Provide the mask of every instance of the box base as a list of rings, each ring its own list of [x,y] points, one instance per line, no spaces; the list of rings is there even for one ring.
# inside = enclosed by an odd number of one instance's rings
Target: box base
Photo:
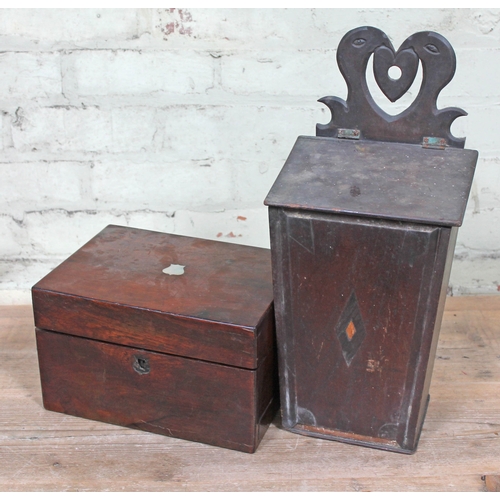
[[[416,434],[415,445],[411,448],[403,448],[397,441],[376,437],[359,435],[354,433],[347,432],[336,429],[328,429],[311,425],[297,424],[293,427],[283,426],[283,429],[294,433],[317,438],[335,441],[387,451],[410,455],[416,452],[429,402],[431,397],[428,395],[425,405],[424,415],[421,421],[420,426]]]

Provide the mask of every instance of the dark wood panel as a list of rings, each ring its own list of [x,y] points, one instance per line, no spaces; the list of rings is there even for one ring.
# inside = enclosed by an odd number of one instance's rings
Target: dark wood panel
[[[212,321],[181,317],[169,314],[94,300],[88,298],[38,290],[32,294],[36,326],[43,329],[61,332],[66,332],[84,337],[140,348],[248,368],[256,368],[263,355],[270,347],[272,338],[266,330],[262,336],[258,328],[244,328]],[[271,314],[269,308],[265,314]]]
[[[273,415],[273,387],[269,383],[272,372],[272,363],[265,361],[258,370],[247,370],[120,346],[37,329],[36,334],[44,405],[46,409],[91,419],[247,452],[254,452]]]
[[[438,313],[439,299],[444,300],[443,278],[451,229],[421,225],[271,209],[273,261],[282,263],[274,267],[276,292],[277,330],[280,353],[282,404],[285,426],[296,431],[402,451],[411,451],[415,449],[427,399],[425,391],[430,381],[428,361],[433,352],[439,329]]]
[[[269,205],[331,213],[338,213],[445,226],[461,226],[478,157],[477,151],[448,148],[444,150],[425,149],[417,145],[301,136],[297,140],[283,168],[264,202]]]

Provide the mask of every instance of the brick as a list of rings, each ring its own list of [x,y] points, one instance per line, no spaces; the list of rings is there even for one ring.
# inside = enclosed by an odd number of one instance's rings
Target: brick
[[[232,161],[233,195],[234,205],[241,207],[262,207],[264,200],[272,186],[283,166],[281,162],[277,161],[273,162],[267,161]]]
[[[113,109],[110,114],[112,130],[110,141],[106,145],[106,150],[112,152],[125,152],[150,151],[154,148],[153,142],[159,126],[156,109],[145,106],[127,106]],[[89,133],[89,140],[92,141],[92,133]],[[82,150],[86,145],[82,144]]]
[[[5,163],[0,164],[0,205],[16,203],[29,207],[37,206],[38,208],[51,207],[67,203],[75,204],[82,200],[83,191],[88,183],[88,177],[90,169],[90,163],[72,162],[47,162]]]
[[[217,212],[198,212],[181,210],[176,212],[174,220],[176,234],[246,245],[264,248],[269,248],[270,244],[268,225],[268,213],[266,207],[255,209],[236,209]]]
[[[0,212],[0,256],[4,259],[18,259],[24,257],[33,252],[32,248],[22,244],[26,242],[26,237],[18,219],[17,223],[10,213],[3,208]]]
[[[311,107],[275,106],[271,105],[253,106],[236,105],[218,106],[172,106],[161,112],[164,123],[164,135],[162,149],[174,158],[186,160],[211,157],[273,162],[283,164],[298,135],[314,135],[316,122],[320,121],[325,123],[330,120],[329,111],[322,105],[313,103]]]
[[[500,206],[500,158],[493,158],[485,159],[479,158],[474,179],[474,187],[473,192],[477,197],[477,208],[474,203],[474,199],[469,199],[469,208],[473,210],[491,210]]]
[[[0,268],[2,275],[2,281],[0,291],[0,305],[5,305],[2,300],[1,291],[6,289],[12,292],[16,289],[24,290],[28,292],[26,301],[20,301],[20,296],[9,304],[22,303],[30,303],[31,299],[30,288],[38,281],[52,270],[60,263],[60,259],[20,259],[18,260],[0,260]]]
[[[335,50],[310,50],[304,51],[290,50],[272,51],[252,51],[238,52],[231,55],[221,57],[221,87],[228,92],[243,95],[253,94],[260,95],[283,95],[310,96],[312,102],[326,95],[338,95],[345,98],[347,93],[345,82],[337,67]]]
[[[73,64],[75,90],[80,96],[138,95],[155,93],[160,95],[174,93],[179,94],[204,93],[206,89],[213,86],[213,58],[207,54],[201,55],[191,51],[174,52],[170,51],[125,51],[88,50],[84,51],[76,51],[66,57],[66,64]]]
[[[26,213],[23,220],[23,225],[31,243],[35,255],[43,255],[47,257],[56,256],[65,258],[74,252],[109,224],[138,227],[143,229],[158,230],[169,232],[173,229],[173,223],[170,215],[162,212],[142,211],[98,210],[84,210],[70,211],[58,209],[50,210],[35,211]]]
[[[457,67],[455,77],[446,88],[448,94],[462,100],[493,97],[498,97],[500,94],[500,89],[498,85],[492,85],[492,82],[498,82],[500,79],[500,49],[498,46],[494,48],[483,48],[480,50],[467,48],[457,49]],[[464,105],[459,102],[456,106],[461,107]]]
[[[111,37],[122,39],[138,36],[140,9],[51,9],[44,8],[38,9],[17,9],[2,9],[0,20],[1,31],[3,36],[9,35],[36,40],[50,40],[60,42],[74,42],[92,39],[107,39]]]
[[[128,207],[147,208],[152,210],[175,211],[179,209],[204,210],[221,209],[230,204],[232,197],[232,166],[224,161],[215,161],[209,158],[205,160],[169,162],[166,157],[163,163],[143,162],[126,163],[113,161],[97,162],[92,172],[92,192],[98,207],[107,204],[124,209]]]
[[[466,137],[466,142],[465,147],[469,149],[474,149],[479,151],[482,157],[487,157],[493,155],[497,157],[500,150],[500,147],[494,136],[500,110],[499,100],[483,99],[480,104],[471,104],[468,106],[463,106],[468,113],[468,116],[458,118],[452,128],[452,133],[458,136],[462,136]]]
[[[166,211],[137,210],[129,212],[126,216],[126,224],[121,223],[122,225],[126,225],[132,227],[149,230],[170,233],[174,233],[175,221],[175,214]]]
[[[464,249],[489,253],[495,252],[499,253],[498,227],[500,227],[500,209],[498,206],[492,209],[490,208],[482,209],[477,213],[472,213],[469,210],[465,217],[463,224],[458,233],[457,242],[457,252],[463,251]]]
[[[247,48],[250,40],[253,46],[269,48],[336,48],[342,36],[349,30],[359,26],[375,26],[384,30],[397,48],[410,34],[431,29],[440,33],[449,39],[453,46],[469,46],[482,47],[486,42],[491,46],[497,46],[500,15],[498,9],[454,9],[438,8],[426,9],[350,8],[343,9],[321,8],[302,8],[286,9],[276,8],[254,9],[156,9],[153,14],[153,34],[155,38],[168,41],[172,46],[205,45],[222,49],[242,46]]]
[[[500,284],[500,259],[498,255],[489,257],[486,255],[468,255],[464,258],[454,258],[449,285],[454,295],[487,294],[495,295],[498,294],[498,287]]]
[[[41,150],[55,152],[59,151],[110,152],[128,152],[139,151],[152,148],[152,141],[157,128],[156,121],[156,109],[147,107],[127,107],[112,109],[101,109],[96,106],[86,107],[57,106],[46,108],[31,108],[23,111],[23,117],[22,124],[13,126],[13,135],[14,147],[22,151]]]
[[[60,55],[57,53],[27,53],[7,52],[5,53],[0,53],[0,94],[4,99],[8,97],[13,98],[17,98],[30,99],[38,97],[57,96],[61,95],[62,84]]]
[[[17,119],[12,124],[12,134],[14,147],[18,150],[25,151],[38,150],[53,151],[73,149],[72,145],[81,140],[87,135],[91,134],[91,150],[103,149],[106,142],[110,141],[110,126],[96,108],[83,109],[56,106],[47,108],[32,107],[18,108]],[[79,119],[80,127],[74,127],[73,123]],[[72,135],[78,128],[78,136]]]
[[[278,47],[302,47],[312,45],[332,45],[332,33],[342,36],[348,29],[356,26],[369,24],[365,19],[373,18],[373,12],[365,13],[366,9],[301,9],[260,8],[252,9],[172,9],[156,9],[153,19],[154,36],[177,46],[189,43],[200,44],[216,44],[221,47],[239,45],[246,47],[251,42],[253,46]],[[360,17],[364,22],[360,23]]]

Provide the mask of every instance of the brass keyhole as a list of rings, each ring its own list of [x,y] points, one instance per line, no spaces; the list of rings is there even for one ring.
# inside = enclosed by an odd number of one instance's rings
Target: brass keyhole
[[[141,375],[146,374],[148,374],[150,371],[149,361],[145,358],[137,356],[134,356],[133,369],[138,373]]]

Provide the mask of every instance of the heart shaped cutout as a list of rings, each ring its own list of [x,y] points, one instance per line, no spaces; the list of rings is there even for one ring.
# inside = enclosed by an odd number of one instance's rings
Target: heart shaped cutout
[[[416,53],[411,49],[405,49],[394,55],[393,50],[385,46],[380,46],[374,52],[374,60],[373,64],[375,80],[383,93],[391,102],[394,102],[403,96],[411,86],[416,77],[419,59]],[[401,75],[398,79],[394,79],[389,76],[389,69],[394,66],[398,67],[401,71]]]

